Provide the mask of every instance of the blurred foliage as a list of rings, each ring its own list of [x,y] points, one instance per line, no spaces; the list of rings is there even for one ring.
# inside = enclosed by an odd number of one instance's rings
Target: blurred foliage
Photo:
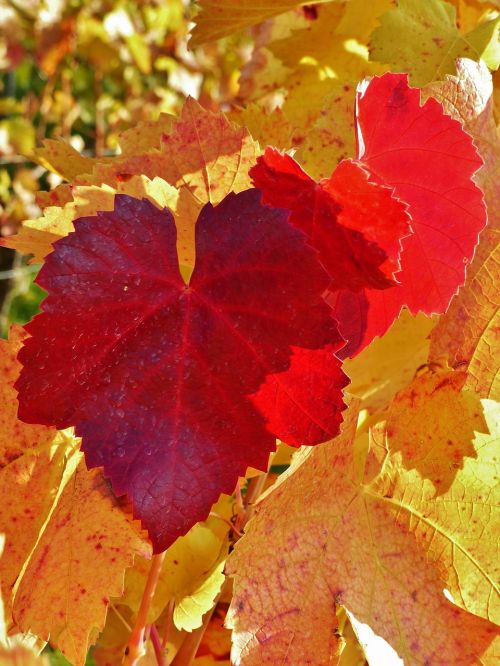
[[[119,132],[142,121],[155,120],[161,112],[176,113],[187,95],[192,95],[208,108],[216,108],[232,100],[236,94],[239,69],[247,56],[249,37],[231,37],[219,43],[200,48],[196,54],[187,48],[189,19],[193,10],[191,3],[180,0],[139,0],[0,0],[0,227],[2,235],[11,235],[21,221],[38,213],[34,198],[35,191],[57,185],[57,175],[46,176],[43,169],[31,166],[25,159],[44,138],[63,138],[83,154],[100,155],[115,152]]]

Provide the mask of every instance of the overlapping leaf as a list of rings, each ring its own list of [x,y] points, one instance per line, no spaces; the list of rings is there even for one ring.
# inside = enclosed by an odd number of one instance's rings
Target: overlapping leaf
[[[373,33],[370,44],[370,58],[379,62],[390,65],[393,70],[410,72],[412,84],[421,86],[433,81],[443,79],[445,75],[455,73],[455,62],[457,58],[466,57],[484,61],[493,69],[497,69],[500,63],[500,47],[498,42],[500,25],[500,17],[486,20],[466,34],[460,35],[456,25],[456,10],[452,5],[442,0],[428,0],[423,4],[417,0],[398,0],[397,7],[390,10],[380,18],[380,25]]]
[[[123,589],[124,568],[131,566],[135,555],[149,556],[150,548],[137,526],[119,507],[99,470],[87,471],[83,460],[76,470],[68,468],[66,482],[48,523],[34,549],[16,587],[13,605],[13,615],[21,631],[31,631],[43,639],[50,640],[75,666],[84,664],[89,644],[93,642],[104,625],[110,596],[119,596]]]
[[[389,290],[368,290],[364,293],[344,292],[336,295],[333,301],[341,332],[350,343],[345,353],[364,347],[376,336],[384,334],[405,304],[413,315],[422,310],[425,314],[442,313],[446,310],[452,297],[464,280],[466,265],[472,260],[479,233],[487,222],[481,190],[470,180],[482,163],[470,138],[462,129],[459,123],[444,114],[441,106],[431,98],[421,105],[419,91],[408,86],[405,75],[387,74],[362,87],[358,93],[357,116],[358,159],[369,172],[370,177],[394,188],[395,195],[408,204],[413,234],[402,240],[401,269],[397,277],[401,284]]]
[[[480,243],[473,261],[468,270],[467,281],[453,300],[448,311],[441,319],[432,336],[431,356],[436,359],[445,354],[453,367],[468,368],[469,373],[468,382],[483,397],[500,398],[500,381],[496,359],[499,352],[500,328],[498,294],[500,215],[500,189],[498,180],[500,172],[500,144],[498,131],[493,114],[492,83],[491,76],[484,64],[477,64],[469,60],[462,60],[457,63],[458,76],[430,87],[429,91],[440,100],[448,113],[462,122],[473,137],[485,163],[476,176],[476,181],[484,191],[488,212],[489,224],[480,236]]]
[[[474,444],[478,460],[471,461],[449,491],[436,500],[432,485],[416,473],[406,471],[398,454],[391,456],[383,441],[373,440],[368,450],[366,435],[355,438],[356,410],[352,409],[340,437],[298,458],[290,471],[274,491],[264,499],[230,559],[228,570],[234,576],[235,592],[229,616],[233,630],[234,662],[246,666],[265,663],[335,663],[338,649],[334,635],[336,625],[335,604],[341,604],[361,622],[365,623],[392,645],[408,666],[426,663],[470,666],[477,663],[493,664],[492,642],[497,632],[494,625],[451,604],[443,594],[442,566],[446,565],[451,580],[455,575],[453,591],[460,590],[468,606],[467,590],[476,591],[472,606],[490,609],[491,589],[488,578],[494,579],[495,561],[478,559],[481,553],[491,553],[490,537],[495,534],[490,476],[484,477],[484,466],[492,464],[493,440],[487,448],[481,439]],[[477,522],[473,527],[462,519],[469,511]],[[479,531],[485,536],[485,541],[477,545]]]
[[[75,423],[89,467],[103,466],[118,494],[127,493],[153,540],[155,550],[162,550],[206,515],[220,492],[230,492],[248,465],[264,469],[276,436],[284,438],[278,429],[281,401],[260,403],[257,395],[261,385],[287,394],[286,373],[291,364],[297,382],[289,396],[295,401],[297,426],[303,428],[305,415],[312,425],[310,444],[327,439],[338,427],[342,405],[340,386],[346,382],[333,351],[342,343],[321,295],[329,282],[303,235],[287,222],[288,213],[261,205],[259,191],[252,190],[228,197],[217,207],[205,206],[196,224],[197,256],[193,277],[187,286],[180,276],[176,251],[175,226],[171,213],[130,197],[115,197],[115,211],[75,221],[75,232],[57,242],[37,280],[49,293],[41,314],[26,327],[31,336],[20,355],[25,368],[17,385],[20,392],[20,416],[29,422],[54,423],[61,428]],[[331,398],[329,414],[310,412],[309,384],[318,371],[299,358],[315,350],[321,351],[330,344],[321,369],[322,394]],[[292,353],[299,356],[298,370],[294,366]]]
[[[250,172],[256,186],[263,191],[263,202],[291,210],[290,222],[307,234],[310,244],[318,250],[323,265],[333,280],[332,289],[348,288],[355,291],[368,286],[381,289],[394,285],[393,274],[397,271],[401,238],[409,233],[409,226],[404,204],[393,198],[389,188],[370,182],[367,172],[359,165],[351,161],[342,161],[331,177],[317,183],[310,178],[290,156],[269,148]]]

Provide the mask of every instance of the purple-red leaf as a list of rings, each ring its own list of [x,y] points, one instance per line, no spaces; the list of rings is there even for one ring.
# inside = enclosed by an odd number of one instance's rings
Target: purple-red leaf
[[[181,279],[176,252],[176,231],[172,213],[126,195],[115,197],[115,210],[75,221],[75,232],[56,242],[38,277],[38,283],[49,292],[41,314],[25,327],[31,336],[18,356],[25,367],[18,382],[21,418],[28,422],[77,427],[89,467],[103,466],[117,494],[126,493],[151,536],[155,551],[163,550],[197,521],[204,518],[220,492],[230,492],[248,465],[264,469],[276,437],[312,444],[336,433],[341,406],[341,387],[347,381],[333,352],[342,343],[322,295],[329,281],[303,234],[287,222],[288,212],[262,205],[257,189],[230,195],[218,206],[205,205],[196,224],[196,263],[189,287]],[[309,393],[317,384],[328,398],[330,414],[324,414],[325,400],[318,397],[317,408]],[[326,360],[321,374],[313,354]]]

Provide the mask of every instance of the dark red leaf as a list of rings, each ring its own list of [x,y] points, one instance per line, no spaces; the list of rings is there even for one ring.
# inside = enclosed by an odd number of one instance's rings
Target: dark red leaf
[[[288,213],[260,204],[260,192],[252,190],[227,197],[218,207],[204,206],[196,225],[196,265],[188,287],[179,274],[174,220],[169,210],[160,211],[147,201],[117,195],[114,210],[75,221],[75,232],[56,242],[39,275],[38,283],[49,292],[41,313],[26,327],[31,336],[18,356],[25,367],[17,384],[22,420],[53,425],[62,428],[75,424],[89,467],[103,466],[117,494],[128,493],[137,515],[149,531],[156,551],[163,550],[197,521],[204,519],[220,492],[231,492],[248,465],[265,469],[276,437],[286,440],[292,431],[309,437],[307,443],[315,443],[336,432],[341,406],[341,387],[346,381],[332,352],[341,342],[329,309],[321,297],[329,281],[303,234],[287,222]],[[325,360],[331,372],[320,380],[321,391],[329,397],[329,414],[323,416],[324,403],[319,396],[317,411],[309,393],[319,375],[315,353]],[[299,386],[287,377],[287,370],[300,380]]]
[[[369,286],[378,289],[384,289],[394,284],[393,274],[399,270],[400,239],[409,233],[409,220],[403,204],[392,196],[392,189],[370,181],[365,168],[350,160],[345,160],[339,164],[332,176],[317,183],[305,173],[293,158],[269,147],[250,171],[254,183],[263,193],[263,202],[291,210],[290,222],[308,235],[310,244],[318,250],[322,262],[333,281],[332,288],[356,290]]]
[[[394,188],[395,195],[408,204],[414,233],[403,240],[403,251],[401,255],[401,272],[396,276],[402,285],[386,291],[366,290],[368,309],[356,325],[352,317],[352,309],[359,301],[358,295],[346,293],[342,299],[342,308],[336,312],[342,334],[359,337],[361,348],[367,345],[375,336],[383,334],[397,317],[404,304],[415,314],[419,311],[429,314],[445,312],[451,299],[465,279],[465,271],[473,256],[479,233],[486,223],[486,213],[481,190],[470,180],[482,163],[470,137],[455,120],[446,115],[438,102],[431,98],[421,106],[419,89],[409,87],[406,74],[388,74],[373,79],[357,93],[357,124],[358,158],[363,166],[369,170],[371,178]],[[351,320],[347,323],[343,322],[346,316]]]

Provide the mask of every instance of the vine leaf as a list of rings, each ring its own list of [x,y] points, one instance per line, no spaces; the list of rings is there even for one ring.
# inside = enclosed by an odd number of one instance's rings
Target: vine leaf
[[[286,439],[275,425],[283,422],[278,412],[289,401],[259,399],[259,390],[287,393],[287,369],[301,382],[293,387],[297,427],[313,434],[303,443],[316,444],[337,431],[343,406],[341,387],[347,381],[333,352],[343,343],[322,295],[329,281],[302,233],[287,223],[288,212],[263,206],[257,190],[229,195],[218,207],[205,206],[196,224],[197,259],[189,286],[181,279],[176,251],[176,230],[171,212],[159,210],[148,201],[117,195],[114,210],[75,221],[75,232],[58,241],[36,280],[49,294],[42,307],[43,312],[25,327],[31,336],[18,356],[25,367],[18,382],[20,417],[28,422],[54,424],[59,428],[75,425],[89,467],[103,467],[117,494],[127,494],[152,539],[156,553],[163,550],[198,521],[204,519],[221,492],[231,493],[239,476],[243,476],[248,465],[265,469],[276,438]],[[328,415],[322,413],[323,400],[315,411],[309,395],[312,378],[320,372],[306,357],[315,350],[324,356],[320,388],[331,404]]]
[[[393,198],[391,189],[369,181],[369,175],[362,166],[348,159],[339,164],[330,178],[321,180],[317,183],[305,173],[293,158],[269,147],[250,171],[254,183],[263,193],[263,202],[291,210],[290,222],[306,233],[310,244],[317,249],[322,263],[333,280],[332,289],[346,288],[356,290],[366,287],[384,289],[394,284],[393,275],[399,268],[400,239],[409,234],[409,223],[404,204]]]
[[[492,69],[497,69],[500,63],[499,59],[498,40],[500,21],[498,17],[484,21],[465,35],[460,34],[456,25],[456,9],[452,4],[438,0],[429,0],[423,5],[417,0],[398,0],[397,6],[380,17],[380,26],[373,32],[370,42],[370,59],[387,64],[397,71],[410,72],[412,83],[421,86],[436,80],[443,79],[445,75],[455,73],[456,58],[465,57],[484,60]]]
[[[420,105],[420,90],[408,86],[406,75],[389,73],[361,85],[357,97],[357,120],[358,160],[369,172],[371,178],[394,188],[394,194],[408,205],[413,234],[402,240],[401,269],[397,276],[400,285],[384,291],[372,289],[356,293],[345,291],[335,295],[332,301],[342,334],[350,343],[343,353],[348,355],[360,350],[376,336],[384,334],[405,304],[413,315],[420,311],[427,315],[445,312],[452,298],[464,281],[466,266],[471,262],[480,232],[486,224],[486,212],[481,191],[471,179],[482,164],[470,137],[455,120],[444,114],[441,105],[432,98]]]
[[[75,471],[75,466],[81,455],[76,454],[66,468],[65,483],[57,502],[17,584],[13,602],[13,615],[21,631],[30,631],[54,645],[76,666],[84,666],[89,643],[93,643],[104,625],[110,596],[119,596],[123,589],[124,569],[132,565],[135,555],[151,556],[150,546],[138,527],[119,506],[99,470],[88,471],[82,459]]]
[[[337,624],[336,603],[389,642],[408,666],[438,662],[451,666],[486,663],[498,628],[487,620],[464,611],[443,596],[442,568],[446,565],[451,579],[454,574],[454,545],[461,544],[460,575],[455,586],[474,589],[486,604],[492,592],[485,584],[478,588],[474,562],[475,546],[470,539],[469,527],[461,511],[473,505],[478,519],[477,531],[494,534],[489,481],[478,474],[493,452],[492,447],[483,452],[482,441],[477,442],[478,461],[472,460],[468,473],[476,478],[473,487],[458,480],[445,495],[435,499],[432,485],[413,471],[404,470],[399,453],[391,456],[382,438],[370,438],[361,432],[356,439],[357,408],[351,404],[340,436],[295,458],[291,468],[272,491],[265,496],[230,557],[226,569],[234,578],[234,596],[227,620],[233,629],[233,660],[245,666],[286,661],[294,666],[305,663],[330,663],[338,650],[334,633]],[[495,572],[486,570],[492,580]],[[433,544],[434,535],[440,542]]]
[[[194,19],[196,24],[191,33],[190,47],[194,48],[208,42],[213,41],[243,30],[289,10],[308,3],[301,0],[282,0],[278,3],[273,0],[261,0],[257,5],[251,0],[242,0],[237,6],[230,0],[199,0],[199,12]],[[332,1],[330,0],[319,0],[318,4]]]
[[[461,122],[472,136],[485,163],[476,176],[476,182],[483,189],[488,212],[488,225],[481,234],[479,247],[468,270],[466,283],[452,301],[446,314],[441,318],[431,338],[431,357],[435,359],[445,355],[450,365],[457,368],[468,368],[468,383],[484,398],[500,399],[500,373],[496,359],[499,353],[500,325],[498,283],[500,268],[500,210],[499,206],[500,138],[493,112],[493,84],[491,75],[485,65],[464,59],[457,62],[457,76],[430,86],[428,91],[442,103],[447,113]]]

